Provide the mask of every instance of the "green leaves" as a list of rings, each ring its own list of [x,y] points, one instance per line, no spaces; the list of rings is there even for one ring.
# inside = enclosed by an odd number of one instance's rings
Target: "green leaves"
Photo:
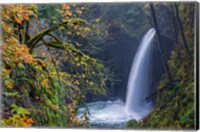
[[[20,97],[19,93],[17,92],[5,92],[3,93],[5,96],[16,97]]]
[[[34,36],[31,36],[23,34],[22,42],[20,35],[16,33],[16,35],[6,40],[3,46],[3,60],[4,66],[3,70],[4,88],[5,88],[3,100],[5,107],[4,112],[10,115],[5,115],[4,124],[8,126],[30,126],[34,123],[35,126],[61,127],[86,126],[88,118],[81,122],[77,117],[77,110],[80,106],[80,105],[85,103],[85,93],[90,92],[94,94],[105,94],[104,83],[105,83],[104,66],[98,61],[76,47],[82,47],[78,42],[72,39],[76,37],[82,37],[91,31],[90,25],[84,20],[80,18],[70,18],[75,16],[69,12],[70,17],[64,18],[61,20],[56,20],[57,15],[60,11],[57,6],[52,5],[48,6],[38,5],[39,11],[39,17],[45,18],[44,14],[47,13],[47,16],[54,14],[43,26],[48,28],[41,31]],[[17,32],[20,25],[25,29],[25,26],[29,27],[28,19],[26,23],[18,23],[18,28],[12,29]],[[62,64],[67,63],[66,71],[62,71]],[[9,33],[14,26],[6,27]],[[77,9],[76,12],[80,15],[83,10]],[[63,36],[67,35],[67,40],[64,42]],[[67,4],[64,9],[71,9]],[[41,46],[46,48],[37,48]],[[23,8],[22,4],[19,8]],[[52,26],[48,26],[50,22]],[[88,88],[83,91],[84,88]]]
[[[10,111],[14,114],[16,114],[21,116],[24,117],[27,115],[31,114],[30,113],[27,109],[25,109],[22,107],[15,105],[17,104],[12,104],[11,107],[12,110]]]
[[[25,68],[24,64],[20,63],[18,65],[19,68],[24,69],[25,69]]]

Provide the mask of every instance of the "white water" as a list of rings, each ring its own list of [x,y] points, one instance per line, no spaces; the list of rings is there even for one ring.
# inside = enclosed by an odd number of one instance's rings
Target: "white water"
[[[155,31],[152,27],[144,36],[135,56],[129,77],[128,86],[128,91],[126,97],[127,97],[125,105],[123,101],[108,101],[104,102],[100,101],[87,104],[90,112],[90,117],[89,121],[92,126],[92,127],[101,128],[123,128],[124,124],[130,119],[134,119],[138,121],[145,116],[151,111],[152,107],[152,102],[145,102],[145,99],[148,95],[150,91],[148,88],[149,88],[148,83],[149,66],[151,57],[152,45],[153,47],[152,42],[155,32]],[[83,108],[79,110],[80,114],[81,114],[84,109]]]
[[[135,120],[139,120],[145,116],[151,111],[152,107],[152,102],[147,102],[145,99],[150,93],[149,87],[150,89],[149,82],[149,71],[151,58],[151,54],[153,47],[152,43],[154,35],[155,35],[155,31],[152,27],[144,36],[140,45],[135,56],[131,69],[128,82],[128,88],[126,97],[126,102],[125,109],[126,113],[130,114]]]
[[[124,102],[118,100],[116,101],[99,101],[91,103],[88,103],[87,105],[90,112],[90,114],[89,121],[92,126],[90,127],[97,128],[123,128],[126,122],[131,119],[131,117],[125,113],[124,109],[125,107]],[[83,110],[83,108],[78,110],[80,114],[83,113],[84,108]]]

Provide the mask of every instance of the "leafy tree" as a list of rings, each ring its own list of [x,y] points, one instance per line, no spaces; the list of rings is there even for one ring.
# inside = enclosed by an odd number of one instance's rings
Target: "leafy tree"
[[[42,16],[41,12],[45,11],[42,5],[34,5],[36,4],[26,5],[17,4],[15,5],[1,5],[3,20],[2,18],[3,42],[2,47],[3,51],[2,55],[3,63],[2,77],[3,77],[3,119],[1,122],[3,126],[17,126],[28,127],[32,126],[55,127],[73,127],[88,126],[88,119],[89,113],[85,104],[85,94],[90,93],[98,95],[105,95],[105,82],[107,78],[104,71],[104,66],[97,60],[89,56],[80,50],[74,45],[79,43],[72,41],[74,37],[83,37],[92,31],[92,29],[88,23],[82,19],[77,17],[71,10],[73,8],[69,5],[65,4],[57,6],[56,14],[60,15],[61,19],[57,21],[53,18],[48,21],[48,26],[42,29],[33,36],[29,35],[30,20],[37,19]],[[81,119],[77,117],[77,111],[79,107],[85,107],[85,111],[81,117]],[[68,36],[66,41],[58,37],[62,33]],[[73,7],[76,13],[81,14],[82,12],[79,8]],[[68,70],[62,71],[63,67],[67,67]],[[51,9],[51,5],[47,11]]]

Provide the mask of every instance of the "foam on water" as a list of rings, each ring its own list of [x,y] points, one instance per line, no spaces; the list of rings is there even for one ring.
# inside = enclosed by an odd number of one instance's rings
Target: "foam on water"
[[[119,100],[117,101],[108,101],[102,102],[104,101],[99,101],[91,103],[88,103],[87,105],[89,109],[90,113],[89,121],[91,125],[95,127],[99,127],[103,126],[103,128],[122,128],[126,122],[132,118],[129,114],[128,116],[124,110],[125,106],[125,103]],[[84,109],[80,109],[79,112],[82,113],[80,112]]]

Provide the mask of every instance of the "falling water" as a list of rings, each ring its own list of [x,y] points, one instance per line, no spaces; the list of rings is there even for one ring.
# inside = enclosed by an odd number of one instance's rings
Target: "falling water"
[[[145,103],[145,96],[146,98],[151,90],[152,89],[149,89],[148,83],[149,77],[148,79],[149,67],[151,56],[152,45],[151,43],[153,39],[154,33],[155,35],[155,31],[152,27],[145,35],[142,41],[136,54],[130,74],[129,78],[128,87],[127,99],[126,103],[123,102],[119,100],[117,101],[100,101],[89,103],[87,105],[90,112],[90,117],[89,121],[91,125],[91,127],[96,128],[123,128],[126,122],[132,118],[138,121],[142,118],[149,113],[152,107],[152,102],[147,103],[146,101]],[[80,108],[78,117],[79,119],[84,110],[84,108]]]
[[[155,33],[155,32],[154,28],[151,28],[145,35],[143,38],[141,43],[138,49],[133,62],[129,76],[128,85],[128,89],[126,97],[125,112],[131,115],[135,120],[139,120],[149,113],[151,111],[152,107],[152,102],[147,102],[145,99],[150,93],[149,87],[150,89],[149,82],[149,76],[151,56],[152,48],[153,47],[152,43]]]

